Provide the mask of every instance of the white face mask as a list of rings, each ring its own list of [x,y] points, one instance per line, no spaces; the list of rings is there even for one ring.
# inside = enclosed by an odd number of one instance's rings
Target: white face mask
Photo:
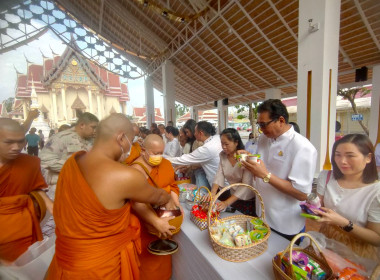
[[[126,153],[125,153],[123,148],[120,144],[120,146],[122,153],[119,159],[119,162],[123,162],[129,157],[131,150],[132,146],[128,138],[124,133],[123,136],[125,136],[129,144],[129,151]]]
[[[133,140],[133,143],[136,143],[139,139],[138,135],[137,137],[136,135]]]

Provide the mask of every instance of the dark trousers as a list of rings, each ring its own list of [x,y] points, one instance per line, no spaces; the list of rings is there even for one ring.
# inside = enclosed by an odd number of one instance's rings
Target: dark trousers
[[[281,233],[277,231],[272,228],[270,229],[274,232],[275,232],[281,236],[289,240],[290,241],[298,234],[292,235],[288,235]],[[301,244],[299,243],[303,240],[303,236],[302,238],[300,238],[294,243],[297,245]],[[305,227],[299,232],[300,233],[306,232],[305,231]]]
[[[38,156],[38,146],[35,146],[31,147],[33,146],[28,146],[27,149],[28,154],[31,155]]]

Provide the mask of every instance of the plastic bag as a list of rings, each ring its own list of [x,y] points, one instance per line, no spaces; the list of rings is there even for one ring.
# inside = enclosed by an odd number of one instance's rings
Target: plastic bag
[[[345,245],[333,239],[328,238],[320,232],[310,231],[307,233],[312,236],[316,241],[320,247],[325,257],[333,271],[335,275],[342,270],[347,267],[352,267],[358,270],[361,275],[370,277],[372,273],[377,265],[376,261],[360,257],[356,254],[349,248]],[[305,239],[301,242],[300,247],[304,248],[309,245],[309,241]]]

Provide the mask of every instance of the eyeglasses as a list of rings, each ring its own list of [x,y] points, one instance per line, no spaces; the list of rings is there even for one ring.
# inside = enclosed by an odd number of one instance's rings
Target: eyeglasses
[[[257,127],[258,126],[261,128],[265,128],[271,123],[277,120],[275,119],[272,120],[267,122],[261,122],[257,123]]]

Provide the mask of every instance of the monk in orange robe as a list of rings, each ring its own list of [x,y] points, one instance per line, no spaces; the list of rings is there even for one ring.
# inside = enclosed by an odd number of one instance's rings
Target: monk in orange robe
[[[93,149],[87,153],[83,151],[75,153],[67,160],[60,173],[57,185],[54,207],[54,214],[56,225],[56,251],[47,274],[47,279],[139,279],[139,263],[137,254],[140,250],[140,225],[136,216],[131,213],[132,200],[141,203],[166,204],[171,197],[164,191],[150,186],[140,172],[130,167],[117,163],[123,162],[130,152],[133,133],[131,124],[126,116],[122,114],[113,114],[100,122]],[[140,212],[141,208],[134,208],[137,214],[144,216],[144,212]]]
[[[40,161],[38,157],[20,154],[25,145],[25,136],[23,128],[15,121],[10,119],[2,118],[0,121],[0,228],[0,260],[11,262],[15,260],[23,253],[35,242],[43,239],[39,223],[46,210],[46,206],[52,212],[53,203],[42,190],[47,187],[40,170]],[[33,192],[33,198],[29,194]]]
[[[141,147],[139,141],[138,143],[138,138],[140,134],[140,132],[139,128],[136,124],[132,124],[135,137],[134,138],[132,145],[131,151],[129,155],[124,162],[125,164],[129,165],[139,157],[141,152]]]
[[[131,165],[142,172],[144,174],[150,185],[160,188],[171,194],[172,198],[165,206],[166,209],[174,209],[180,205],[178,197],[179,189],[175,181],[174,170],[170,162],[162,157],[165,145],[163,139],[159,135],[151,134],[144,139],[141,156],[134,161]],[[140,270],[141,280],[147,280],[151,279],[153,280],[158,279],[162,280],[171,278],[172,270],[172,260],[171,255],[161,256],[154,255],[148,252],[147,247],[150,242],[156,240],[158,237],[148,233],[148,229],[144,223],[141,230],[142,253],[139,257],[141,265]],[[159,219],[156,215],[156,219]],[[165,238],[167,236],[161,236]]]

